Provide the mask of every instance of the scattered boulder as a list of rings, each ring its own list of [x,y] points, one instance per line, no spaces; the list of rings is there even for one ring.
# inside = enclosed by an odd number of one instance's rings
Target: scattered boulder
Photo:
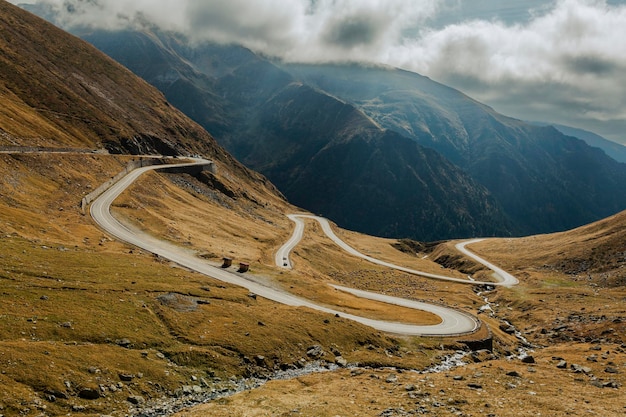
[[[505,333],[510,334],[515,334],[516,330],[515,327],[509,324],[502,324],[498,327]]]
[[[45,393],[46,394],[49,396],[54,397],[56,401],[56,399],[68,399],[68,395],[64,392],[59,390],[49,389],[51,390],[46,390]]]
[[[483,388],[484,387],[480,384],[476,383],[468,383],[467,386],[472,389],[475,389],[479,390]]]
[[[99,390],[92,388],[84,388],[79,391],[78,396],[83,399],[91,400],[95,400],[100,398],[100,394]]]
[[[594,386],[598,388],[612,388],[617,389],[619,388],[619,384],[617,382],[613,381],[602,381],[597,379],[593,379],[590,383]]]
[[[196,298],[171,292],[170,293],[164,294],[157,297],[157,299],[161,305],[171,308],[176,311],[181,312],[192,312],[197,310],[198,306],[198,301]]]
[[[348,363],[346,359],[341,356],[336,356],[335,359],[335,364],[336,364],[341,367],[346,367]]]
[[[396,383],[398,380],[398,378],[396,374],[389,374],[385,381],[388,383]]]
[[[568,365],[566,361],[564,360],[562,360],[555,366],[559,369],[566,369]]]
[[[185,385],[177,392],[179,397],[192,395],[194,392],[194,386],[190,385]]]
[[[118,375],[121,381],[128,382],[132,381],[135,377],[134,375],[130,374],[120,373]]]
[[[132,395],[134,396],[129,396],[127,399],[127,401],[134,405],[140,405],[144,403],[145,401],[144,397],[137,395]]]
[[[576,364],[571,364],[571,366],[570,367],[573,372],[577,373],[581,373],[588,374],[592,372],[592,369],[588,367],[584,367],[580,365]]]
[[[522,357],[521,360],[523,363],[530,364],[534,364],[535,362],[535,360],[533,356],[529,355]]]
[[[119,339],[115,341],[116,344],[121,347],[127,348],[131,346],[132,344],[132,343],[129,339],[125,338],[121,339]]]
[[[481,350],[475,351],[471,353],[470,357],[474,363],[480,363],[496,359],[496,356],[491,352],[488,350],[485,349]]]
[[[321,345],[313,345],[308,348],[306,353],[308,354],[306,355],[314,359],[318,359],[324,355],[324,351]]]
[[[294,364],[286,363],[281,363],[279,366],[280,370],[283,371],[293,370],[297,368],[296,367]]]

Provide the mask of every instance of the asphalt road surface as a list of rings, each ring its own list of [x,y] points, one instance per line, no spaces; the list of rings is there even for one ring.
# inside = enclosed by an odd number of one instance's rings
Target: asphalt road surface
[[[429,273],[397,265],[363,254],[350,246],[339,238],[333,231],[327,219],[318,216],[297,214],[291,214],[287,216],[295,223],[295,228],[293,233],[289,240],[277,251],[275,258],[276,265],[283,268],[292,269],[292,264],[290,258],[290,253],[303,237],[304,225],[303,219],[312,219],[318,221],[326,235],[336,244],[347,252],[355,256],[376,264],[398,270],[415,275],[434,279],[457,282],[475,285],[491,285],[510,286],[518,284],[518,280],[513,276],[492,264],[469,251],[465,246],[483,240],[481,239],[476,239],[459,243],[455,246],[458,250],[480,263],[486,266],[493,271],[493,275],[497,282],[490,282],[459,278]]]
[[[470,333],[478,328],[478,322],[473,316],[450,308],[363,291],[343,287],[335,286],[336,290],[350,293],[354,295],[418,310],[428,311],[438,315],[442,319],[440,324],[424,326],[370,319],[341,312],[293,295],[281,290],[267,286],[254,280],[254,275],[232,272],[212,265],[190,251],[144,233],[129,226],[123,225],[110,214],[110,206],[115,199],[142,174],[150,170],[157,170],[168,166],[159,165],[139,168],[131,172],[113,185],[93,202],[90,207],[91,216],[100,227],[118,239],[210,277],[246,288],[253,293],[268,299],[291,306],[301,306],[336,315],[367,325],[384,332],[408,335],[446,335]],[[303,216],[290,216],[296,223],[296,232],[289,241],[278,252],[276,256],[277,264],[282,267],[290,266],[289,253],[302,237],[303,224],[298,218]],[[361,254],[336,237],[325,219],[317,218],[326,232],[338,244],[350,253],[374,261],[374,259]],[[194,162],[180,165],[203,165],[209,162],[197,158]],[[385,262],[376,260],[381,265],[392,266]],[[416,311],[418,317],[420,312]]]

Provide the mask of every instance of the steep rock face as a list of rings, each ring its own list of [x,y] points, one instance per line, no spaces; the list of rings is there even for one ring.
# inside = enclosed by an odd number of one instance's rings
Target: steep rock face
[[[394,132],[387,132],[354,106],[298,81],[285,70],[243,48],[207,45],[189,49],[184,38],[162,33],[126,33],[94,32],[82,36],[161,89],[175,105],[193,116],[242,162],[268,176],[290,201],[312,211],[322,213],[345,227],[383,236],[408,236],[429,239],[483,235],[510,234],[510,225],[489,193],[447,160]],[[132,48],[149,41],[152,45],[133,53]],[[132,58],[152,50],[151,56],[140,60]]]
[[[371,136],[364,132],[356,135],[349,140],[324,147],[311,158],[310,162],[291,183],[293,201],[330,217],[351,228],[385,236],[426,236],[429,240],[437,237],[480,236],[498,235],[506,230],[507,224],[492,197],[461,171],[446,161],[434,151],[420,147],[403,137],[392,132]]]
[[[383,127],[401,133],[419,143],[437,150],[467,172],[491,192],[517,227],[517,233],[528,234],[567,229],[611,215],[626,207],[626,165],[618,163],[598,149],[590,147],[582,141],[562,134],[552,127],[536,126],[504,116],[455,90],[413,73],[385,67],[368,67],[356,65],[328,66],[291,65],[286,67],[296,78],[353,104]]]

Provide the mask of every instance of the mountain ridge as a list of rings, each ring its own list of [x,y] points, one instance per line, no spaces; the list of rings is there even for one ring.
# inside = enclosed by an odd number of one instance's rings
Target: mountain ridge
[[[453,89],[420,75],[388,67],[349,65],[307,65],[272,62],[241,47],[209,44],[190,46],[183,36],[158,32],[157,37],[180,57],[170,61],[159,61],[164,52],[152,56],[146,62],[157,61],[164,71],[178,71],[178,78],[164,82],[164,75],[148,80],[167,94],[176,105],[196,119],[244,163],[266,174],[290,199],[312,211],[322,211],[343,226],[385,236],[404,231],[410,237],[423,240],[484,234],[519,235],[565,230],[608,216],[626,207],[626,168],[551,128],[534,127],[522,121],[505,116]],[[299,140],[302,148],[310,150],[321,143],[330,144],[350,130],[357,136],[368,121],[376,128],[395,132],[437,152],[456,166],[445,171],[466,173],[474,183],[487,188],[496,227],[489,227],[478,217],[453,215],[463,223],[478,222],[476,227],[452,229],[447,233],[414,226],[416,222],[397,213],[384,225],[367,228],[367,221],[351,221],[347,213],[355,213],[355,205],[338,195],[330,196],[317,186],[317,197],[307,196],[307,202],[295,192],[302,180],[303,166],[315,155],[309,151],[308,157],[294,157],[294,141]],[[147,36],[133,32],[116,33],[91,31],[83,37],[141,74],[144,66],[126,58],[136,55],[129,46],[120,50],[112,46],[123,44],[120,39]],[[354,107],[362,116],[346,120],[340,131],[328,123],[346,105]],[[381,222],[381,212],[373,211],[377,203],[365,195],[357,196],[361,207],[371,206],[370,212],[361,214],[372,222]],[[403,212],[417,211],[427,213],[442,202],[430,207],[423,201],[404,205]],[[331,170],[332,164],[318,165],[318,169]],[[193,69],[193,77],[182,73],[182,67],[188,70]],[[390,196],[382,200],[385,206],[394,199]],[[313,125],[318,117],[321,122],[316,132]],[[431,178],[426,180],[436,188],[438,183]],[[447,182],[447,190],[455,189],[452,182]],[[397,225],[402,223],[412,225],[404,229]],[[333,99],[342,104],[328,105]],[[380,131],[379,136],[394,137]],[[310,168],[306,175],[315,177]],[[417,212],[413,217],[425,218]],[[324,200],[332,202],[314,204]]]
[[[428,239],[438,237],[458,237],[479,234],[510,234],[508,222],[488,193],[458,169],[435,153],[429,152],[432,160],[426,161],[421,147],[414,145],[415,150],[401,155],[398,164],[403,167],[407,154],[413,153],[412,165],[432,166],[440,165],[439,174],[463,180],[441,182],[431,177],[420,179],[420,175],[431,175],[428,170],[415,170],[419,175],[405,176],[415,191],[408,191],[407,185],[393,183],[378,187],[379,203],[369,197],[366,184],[349,184],[340,178],[342,174],[327,171],[340,165],[328,158],[334,152],[351,152],[344,145],[349,141],[367,138],[364,142],[384,153],[388,144],[372,139],[385,137],[399,143],[406,141],[399,134],[385,131],[363,112],[323,91],[304,85],[273,64],[242,48],[231,48],[215,45],[203,45],[186,52],[185,63],[175,60],[170,68],[177,69],[191,61],[198,72],[205,75],[203,85],[196,85],[192,93],[182,96],[173,92],[173,84],[193,85],[184,75],[164,85],[162,76],[150,81],[167,93],[178,107],[189,113],[198,114],[197,109],[205,109],[199,120],[220,139],[221,143],[243,162],[267,175],[292,202],[314,212],[322,212],[345,227],[358,229],[377,235],[390,236],[394,233],[403,233]],[[103,49],[112,48],[111,41],[125,36],[149,38],[142,34],[90,32],[83,37],[88,40],[101,39]],[[452,219],[446,224],[454,226],[447,229],[436,224],[427,213],[435,213],[436,219],[444,219],[445,192],[442,187],[446,187],[455,202],[460,203],[458,209],[445,209]],[[383,212],[394,199],[399,206],[392,219],[386,221]],[[178,50],[184,50],[184,42],[175,37],[167,41]],[[349,177],[370,183],[376,179],[361,173]],[[228,116],[210,114],[215,107],[224,110]],[[423,182],[438,191],[424,194]],[[364,163],[351,164],[353,170],[364,171]],[[198,102],[189,99],[203,94],[208,87],[208,93]],[[144,72],[141,66],[133,69],[138,75]],[[116,51],[123,56],[128,54],[128,50]],[[317,195],[310,194],[309,189],[319,190]],[[284,120],[279,115],[289,115]]]
[[[0,59],[3,77],[0,81],[0,96],[5,104],[0,109],[0,146],[84,147],[90,149],[107,149],[110,153],[142,154],[187,155],[201,153],[213,159],[226,171],[245,182],[251,181],[272,194],[281,195],[266,178],[247,168],[230,155],[199,125],[170,104],[158,90],[86,42],[3,0],[0,17],[3,29],[0,33]]]
[[[558,124],[541,122],[530,122],[530,123],[542,126],[552,126],[565,135],[577,138],[584,141],[589,145],[601,149],[609,156],[619,162],[626,163],[626,146],[622,144],[612,141],[592,132],[586,130]]]
[[[391,68],[326,65],[313,66],[293,64],[285,67],[302,80],[344,98],[353,103],[385,128],[400,132],[425,146],[435,149],[458,165],[491,192],[515,224],[521,225],[521,234],[529,234],[568,229],[610,215],[624,208],[625,200],[611,194],[624,192],[625,167],[577,139],[568,137],[549,127],[534,127],[520,120],[505,116],[453,89],[422,76]]]

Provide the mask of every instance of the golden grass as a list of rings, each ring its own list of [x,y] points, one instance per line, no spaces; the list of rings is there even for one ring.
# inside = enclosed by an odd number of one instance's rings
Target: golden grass
[[[422,368],[433,362],[441,346],[457,349],[456,338],[392,338],[345,319],[250,297],[246,291],[188,271],[110,239],[78,211],[78,197],[118,172],[126,161],[123,157],[89,155],[86,159],[95,174],[85,168],[85,156],[1,155],[4,179],[0,189],[3,204],[0,214],[0,329],[1,403],[7,416],[46,405],[48,414],[60,414],[77,404],[93,414],[110,413],[112,409],[125,410],[128,391],[110,392],[105,400],[90,402],[76,397],[78,388],[119,382],[119,373],[144,374],[129,385],[132,392],[157,397],[190,382],[190,377],[245,375],[298,361],[312,343],[324,346],[327,360],[335,359],[328,349],[334,345],[349,361],[368,365]],[[206,187],[188,175],[147,174],[116,203],[115,214],[122,219],[192,250],[218,264],[225,255],[251,264],[251,273],[267,283],[355,314],[418,323],[433,321],[433,317],[362,300],[330,288],[328,282],[449,305],[474,314],[484,302],[468,285],[436,281],[389,270],[345,254],[324,236],[315,222],[307,222],[306,239],[294,250],[295,271],[277,271],[273,266],[273,252],[290,236],[293,225],[282,213],[296,211],[281,199],[238,182],[227,170],[217,175],[236,195],[235,200]],[[534,342],[575,354],[578,344],[544,333],[575,314],[582,316],[565,335],[573,337],[615,338],[624,333],[623,324],[612,320],[626,315],[623,289],[598,287],[594,281],[577,280],[556,270],[520,266],[500,240],[475,245],[479,254],[519,275],[522,284],[510,289],[500,288],[489,295],[497,318],[479,315],[496,336],[496,352],[513,351],[519,342],[499,329],[502,317],[512,322]],[[371,371],[355,378],[344,372],[310,376],[289,382],[274,382],[259,390],[209,405],[211,414],[246,415],[287,412],[298,403],[302,415],[376,415],[389,407],[415,407],[416,399],[409,399],[403,384],[413,383],[437,398],[441,388],[454,397],[470,396],[463,411],[480,414],[484,406],[465,386],[443,376],[417,377],[403,372],[400,386],[384,383],[387,372]],[[518,411],[520,401],[531,401],[531,410],[545,409],[560,415],[567,403],[547,404],[548,395],[555,395],[551,387],[530,398],[501,386],[510,363],[503,361],[464,367],[468,381],[473,372],[481,372],[499,383],[483,381],[486,400],[495,408],[500,400]],[[413,268],[461,276],[421,256],[413,257],[390,248],[392,241],[335,229],[336,233],[362,252]],[[548,362],[531,377],[536,384],[563,384],[563,396],[581,386],[566,373],[549,376],[552,364]],[[588,398],[607,404],[590,408],[597,412],[614,410],[615,398],[608,389]],[[202,300],[190,311],[160,301],[159,297],[173,293],[182,300]],[[60,390],[71,395],[54,403],[42,402],[45,391]],[[541,350],[536,353],[547,362],[552,350]],[[131,342],[129,349],[116,345],[123,338]],[[263,367],[256,367],[255,356],[263,356]],[[349,402],[335,392],[351,392]],[[586,319],[607,316],[601,323]],[[488,334],[485,326],[475,339]],[[440,250],[451,250],[451,243]]]
[[[60,146],[77,146],[81,143],[71,136],[65,131],[50,123],[48,119],[41,114],[37,112],[12,93],[0,85],[0,99],[2,103],[0,107],[0,120],[2,120],[2,128],[6,134],[0,136],[0,146],[12,146],[16,145],[25,146],[50,146],[51,138],[55,138],[56,144]]]
[[[326,360],[335,360],[329,349],[333,345],[348,361],[418,368],[430,362],[428,354],[396,356],[386,354],[409,342],[390,338],[349,320],[304,309],[279,305],[261,298],[250,298],[247,291],[188,271],[111,239],[95,227],[88,216],[80,215],[77,198],[117,172],[125,163],[124,158],[111,156],[57,155],[1,155],[4,177],[0,215],[0,366],[5,371],[0,377],[0,403],[3,415],[21,414],[27,407],[61,415],[73,406],[85,407],[86,412],[100,414],[127,407],[128,388],[108,393],[106,399],[93,402],[76,397],[81,388],[119,383],[118,373],[144,374],[128,385],[130,392],[151,396],[165,395],[190,381],[191,375],[229,377],[294,363],[306,356],[307,347],[317,343],[324,347]],[[176,187],[162,176],[154,173],[140,182],[134,196],[121,199],[116,210],[156,233],[162,233],[173,241],[219,260],[223,253],[252,263],[252,272],[270,272],[273,249],[291,233],[291,224],[276,207],[282,200],[256,192],[254,200],[229,201],[229,208],[205,196],[191,194]],[[203,302],[186,312],[159,300],[167,293]],[[362,306],[353,301],[353,310],[368,309],[372,315],[395,317],[387,306]],[[44,399],[48,392],[64,392],[69,399],[57,398],[54,404]],[[250,358],[265,356],[263,367],[258,369]],[[90,174],[83,163],[88,162],[97,174]],[[131,344],[126,348],[118,345],[124,338]],[[154,188],[163,192],[161,199],[154,196]],[[266,274],[268,282],[279,273]]]
[[[120,171],[129,157],[90,155],[0,155],[0,415],[127,414],[127,395],[169,396],[194,376],[207,378],[251,375],[305,357],[308,345],[321,343],[331,361],[330,347],[334,345],[349,361],[418,368],[431,361],[434,344],[443,340],[395,339],[345,319],[248,297],[247,291],[190,272],[111,239],[77,210],[82,197]],[[186,152],[201,153],[215,160],[218,167],[217,184],[229,191],[229,198],[215,188],[198,195],[194,189],[198,183],[184,176],[171,177],[177,186],[158,175],[147,176],[144,188],[134,188],[135,197],[119,200],[117,213],[157,234],[215,260],[225,255],[251,263],[252,270],[283,286],[301,282],[304,294],[335,278],[327,273],[348,274],[358,263],[335,250],[322,269],[316,270],[320,248],[305,249],[316,256],[299,258],[304,267],[296,273],[278,274],[271,265],[273,251],[291,232],[291,224],[283,215],[292,210],[260,175],[249,172],[217,146],[209,135],[166,102],[160,93],[88,45],[8,3],[0,2],[3,35],[0,40],[0,108],[0,145],[101,147],[103,143],[113,146],[131,138],[146,142],[166,138]],[[77,397],[82,388],[101,389],[106,397],[91,402]],[[181,298],[196,308],[186,312],[163,301],[163,296]],[[371,314],[393,315],[373,303],[367,303]],[[249,362],[253,355],[265,356],[265,367]],[[132,381],[121,381],[120,373],[136,375]],[[362,286],[367,287],[369,272],[364,271]],[[424,346],[409,353],[407,346]],[[342,267],[327,270],[334,261]],[[365,309],[354,301],[353,309]]]
[[[286,241],[291,233],[293,225],[285,216],[277,216],[269,211],[259,215],[233,214],[232,210],[212,204],[206,197],[200,198],[196,195],[181,193],[169,183],[159,182],[158,173],[139,180],[129,193],[125,193],[116,203],[115,211],[120,213],[120,218],[133,219],[133,224],[155,235],[164,236],[173,242],[194,248],[217,263],[225,255],[237,261],[250,262],[252,271],[276,279],[287,291],[344,312],[380,319],[385,319],[426,325],[439,323],[440,319],[433,314],[392,306],[388,304],[361,299],[331,288],[327,283],[336,281],[320,273],[325,272],[323,268],[315,269],[307,265],[323,258],[327,264],[334,265],[333,270],[349,270],[357,265],[361,267],[364,261],[347,255],[322,234],[316,222],[309,222],[305,238],[296,251],[296,271],[285,271],[277,273],[274,264],[274,251]],[[297,254],[312,251],[320,252],[320,257],[308,257],[306,261],[298,259]],[[385,240],[384,245],[389,246],[388,255],[402,254],[395,250]],[[367,263],[380,272],[388,269]],[[152,194],[153,189],[160,189],[159,197]]]
[[[626,360],[625,352],[615,345],[604,346],[603,352],[590,351],[590,345],[580,345],[573,349],[560,346],[546,349],[535,355],[536,364],[526,365],[517,360],[496,360],[473,364],[438,374],[424,374],[367,369],[357,372],[345,370],[332,374],[317,374],[286,381],[273,381],[260,388],[178,413],[179,417],[214,415],[234,417],[296,414],[302,416],[378,416],[388,409],[392,415],[403,415],[401,412],[432,415],[494,415],[506,417],[550,415],[556,417],[575,415],[587,415],[618,416],[624,413],[622,389],[596,387],[591,384],[593,376],[574,372],[569,369],[556,369],[557,361],[553,357],[563,358],[570,364],[575,363],[592,368],[593,375],[603,382],[613,381],[622,386],[626,380],[625,373],[609,374],[604,371],[609,362],[621,364]],[[586,360],[587,356],[608,352],[607,358],[593,363]],[[387,382],[389,375],[395,375],[397,381]],[[478,389],[470,388],[468,383],[483,387]],[[520,376],[510,376],[514,371]]]
[[[540,235],[514,239],[489,239],[471,246],[477,251],[486,253],[495,260],[505,267],[514,270],[550,270],[573,275],[580,274],[586,277],[601,272],[625,276],[626,260],[623,253],[623,249],[626,245],[626,212],[621,212],[604,220],[569,231],[547,235]]]

